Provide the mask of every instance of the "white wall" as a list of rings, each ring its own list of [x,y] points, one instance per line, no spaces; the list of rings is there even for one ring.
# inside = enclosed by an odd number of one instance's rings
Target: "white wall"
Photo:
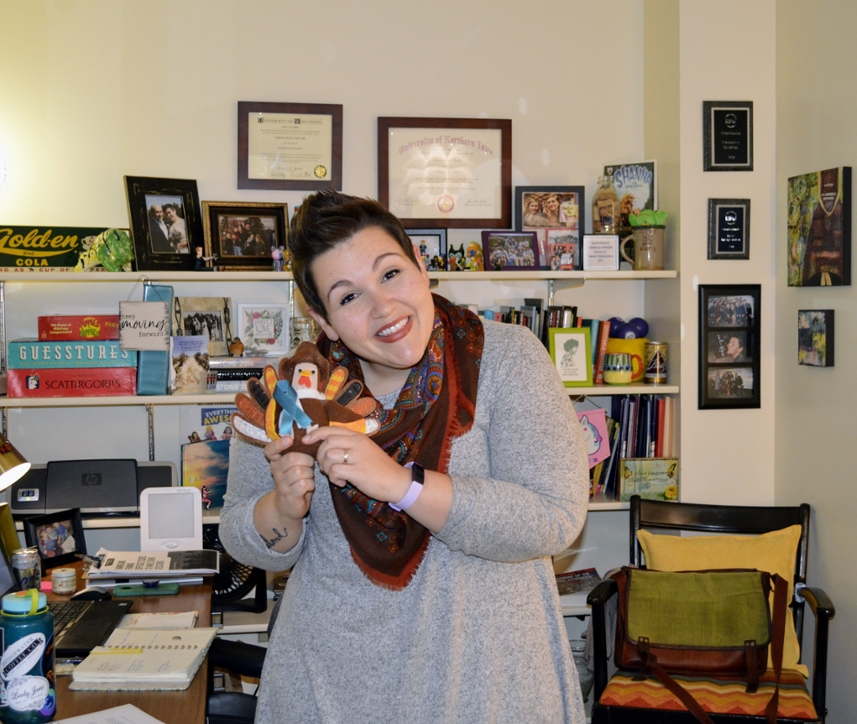
[[[776,275],[777,329],[777,412],[775,464],[777,504],[808,502],[813,506],[814,526],[810,548],[810,585],[822,585],[831,596],[837,609],[831,628],[828,692],[831,724],[853,722],[857,708],[857,692],[851,678],[855,665],[854,637],[857,621],[857,563],[855,557],[857,502],[853,477],[857,462],[853,417],[857,393],[851,362],[857,351],[854,322],[857,311],[857,279],[848,287],[788,287],[786,282],[787,178],[832,167],[857,165],[857,94],[853,70],[857,65],[857,49],[852,41],[857,30],[857,6],[848,0],[779,0],[777,10],[777,240]],[[797,310],[824,308],[835,309],[835,367],[819,368],[797,365]]]
[[[716,3],[699,0],[682,0],[680,7],[680,65],[681,209],[680,220],[681,254],[679,270],[683,337],[681,348],[683,393],[681,403],[682,500],[698,502],[739,502],[747,504],[770,504],[774,493],[773,434],[775,415],[775,247],[774,243],[775,133],[775,0],[720,0]],[[697,410],[698,334],[698,284],[732,284],[761,283],[761,409]],[[754,104],[754,172],[704,172],[702,150],[702,105],[704,100],[752,100]],[[751,198],[750,260],[707,260],[707,200],[711,198]]]

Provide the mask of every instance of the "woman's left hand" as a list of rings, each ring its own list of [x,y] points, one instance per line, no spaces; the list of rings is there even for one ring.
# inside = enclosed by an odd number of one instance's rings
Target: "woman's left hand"
[[[323,426],[305,435],[301,442],[310,444],[321,441],[316,457],[319,466],[333,484],[342,487],[348,482],[373,499],[385,502],[397,502],[405,496],[410,486],[411,476],[409,471],[391,458],[374,442],[364,434],[335,426]]]

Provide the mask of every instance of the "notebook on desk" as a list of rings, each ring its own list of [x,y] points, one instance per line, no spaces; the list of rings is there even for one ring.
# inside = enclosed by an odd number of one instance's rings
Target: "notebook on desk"
[[[49,608],[54,615],[55,649],[57,660],[77,660],[86,657],[93,648],[104,643],[132,606],[132,601],[106,601],[77,600],[69,601],[49,602]],[[18,586],[8,561],[4,555],[0,555],[0,597],[18,590]]]

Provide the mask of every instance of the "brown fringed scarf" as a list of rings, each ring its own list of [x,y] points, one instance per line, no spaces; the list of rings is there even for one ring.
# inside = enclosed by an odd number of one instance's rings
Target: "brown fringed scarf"
[[[477,315],[434,294],[435,321],[425,355],[411,372],[393,408],[387,411],[380,409],[375,413],[382,428],[371,438],[399,463],[416,461],[428,470],[448,472],[451,441],[467,432],[473,424],[479,373],[484,341],[482,322]],[[429,531],[404,513],[395,511],[386,503],[371,499],[349,484],[342,488],[331,485],[334,507],[356,563],[374,584],[400,591],[408,584],[419,566],[428,544]],[[342,365],[348,368],[350,376],[363,381],[362,371],[358,360],[340,341],[332,342],[322,335],[316,344],[333,366]]]

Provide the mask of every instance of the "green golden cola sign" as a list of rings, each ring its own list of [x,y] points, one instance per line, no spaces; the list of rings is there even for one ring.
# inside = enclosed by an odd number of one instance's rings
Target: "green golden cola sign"
[[[90,237],[95,237],[105,231],[105,227],[0,226],[0,271],[51,269],[72,269],[78,262],[81,251],[85,248],[85,241]]]

